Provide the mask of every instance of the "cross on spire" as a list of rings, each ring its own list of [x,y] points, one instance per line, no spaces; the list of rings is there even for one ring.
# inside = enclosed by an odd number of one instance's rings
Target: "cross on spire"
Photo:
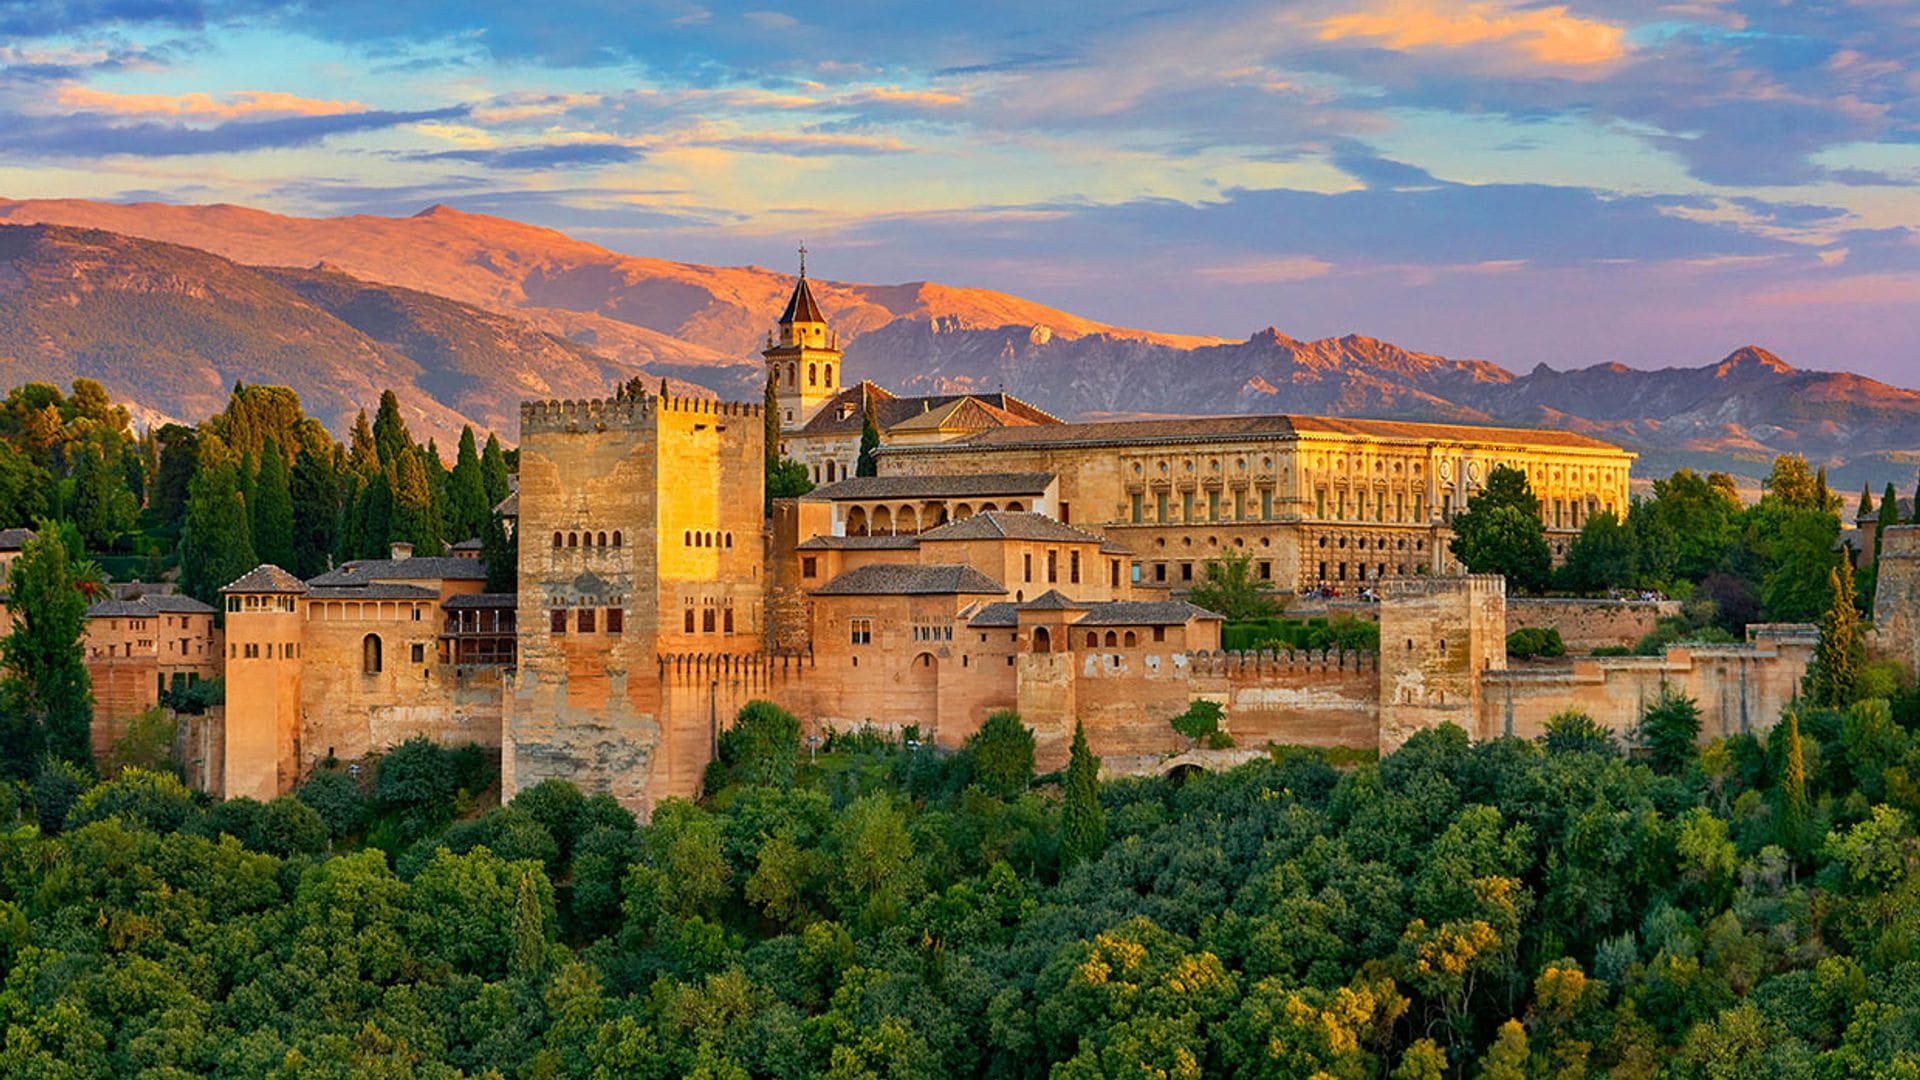
[[[803,240],[798,248],[799,260],[799,276],[804,279],[806,275],[805,259],[808,251]]]

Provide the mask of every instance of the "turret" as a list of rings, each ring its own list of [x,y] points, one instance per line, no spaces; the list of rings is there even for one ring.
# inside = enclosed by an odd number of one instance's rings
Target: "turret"
[[[799,278],[778,323],[777,333],[770,333],[763,354],[774,385],[782,432],[801,429],[841,389],[840,376],[841,356],[836,336],[830,329],[810,289],[804,261],[806,249],[802,246]]]
[[[298,781],[301,714],[301,658],[305,650],[301,599],[309,589],[303,581],[276,566],[264,563],[221,590],[225,601],[227,655],[225,665],[226,705],[223,796],[230,798],[245,795],[265,802],[291,789]]]

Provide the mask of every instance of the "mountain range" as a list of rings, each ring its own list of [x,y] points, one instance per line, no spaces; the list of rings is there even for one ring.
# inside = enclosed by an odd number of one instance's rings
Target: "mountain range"
[[[95,378],[150,417],[200,417],[218,408],[233,380],[287,383],[337,432],[385,386],[398,391],[413,423],[444,442],[466,420],[514,438],[520,398],[598,396],[628,377],[666,378],[681,391],[753,399],[761,392],[757,351],[794,278],[761,267],[714,267],[623,255],[548,229],[437,205],[410,217],[295,218],[234,206],[0,200],[0,380]],[[1649,370],[1617,364],[1519,373],[1488,361],[1439,357],[1358,335],[1303,342],[1270,327],[1240,341],[1114,327],[1000,292],[922,282],[881,285],[814,280],[814,293],[846,348],[846,371],[904,393],[1006,389],[1066,418],[1290,411],[1557,427],[1597,435],[1643,453],[1641,475],[1659,475],[1681,464],[1758,477],[1774,454],[1796,451],[1832,468],[1836,485],[1911,483],[1920,454],[1920,393],[1843,372],[1800,370],[1751,345],[1711,363]]]

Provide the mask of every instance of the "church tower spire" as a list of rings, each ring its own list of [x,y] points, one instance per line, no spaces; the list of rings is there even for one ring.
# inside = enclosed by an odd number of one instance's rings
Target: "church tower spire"
[[[823,406],[840,392],[841,354],[834,335],[814,297],[806,273],[806,246],[799,247],[800,272],[787,304],[778,321],[777,337],[770,333],[763,354],[773,383],[783,432],[803,427]]]

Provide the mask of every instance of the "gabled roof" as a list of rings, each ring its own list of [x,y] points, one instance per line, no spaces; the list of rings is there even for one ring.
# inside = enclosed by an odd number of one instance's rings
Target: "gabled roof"
[[[862,381],[844,389],[827,401],[798,433],[803,436],[852,434],[860,432],[869,400],[873,405],[876,423],[882,432],[925,430],[942,430],[936,416],[946,419],[952,430],[970,430],[1008,426],[1059,425],[1059,419],[1031,404],[1002,392],[900,397],[871,382]],[[971,400],[982,408],[956,418],[958,407]]]
[[[476,559],[442,556],[415,556],[403,559],[370,559],[349,561],[310,580],[308,584],[316,586],[357,586],[376,581],[432,580],[484,580],[487,574],[484,563]]]
[[[1178,625],[1196,619],[1206,621],[1224,621],[1222,616],[1184,601],[1110,601],[1089,606],[1086,615],[1073,624],[1077,626],[1116,625],[1130,626],[1147,625]]]
[[[1032,497],[1042,495],[1054,480],[1052,473],[978,473],[949,475],[856,477],[821,486],[807,493],[803,499],[826,501],[892,499],[924,499],[999,496]]]
[[[483,541],[479,538],[471,538],[459,542],[450,546],[449,551],[478,551],[482,549],[483,545]]]
[[[192,597],[174,593],[146,594],[139,598],[141,602],[148,604],[158,612],[170,614],[215,614],[215,608]]]
[[[921,541],[954,541],[1002,539],[1059,543],[1102,544],[1101,537],[1065,524],[1043,514],[1027,511],[986,511],[936,527],[921,534]]]
[[[517,487],[494,507],[494,511],[504,518],[516,518],[518,513],[518,494]]]
[[[918,537],[910,535],[831,536],[824,535],[812,537],[796,545],[796,550],[806,551],[827,550],[912,550],[918,546]]]
[[[1087,609],[1091,605],[1074,601],[1067,597],[1056,589],[1050,589],[1033,599],[1017,605],[1020,611],[1070,611]]]
[[[1014,603],[1002,601],[985,604],[979,607],[968,621],[968,626],[981,629],[1000,628],[1014,628],[1018,626],[1017,607]]]
[[[814,595],[1004,595],[1007,590],[969,565],[900,565],[874,564],[855,569],[839,576],[814,591]]]
[[[802,275],[798,280],[787,305],[778,321],[780,325],[789,325],[797,323],[822,323],[826,321],[812,295],[807,279]]]
[[[272,564],[261,564],[220,590],[223,594],[245,593],[305,594],[309,587],[292,574]]]
[[[86,618],[109,618],[128,617],[132,618],[155,617],[159,612],[143,600],[104,600],[93,603],[86,608],[84,614]]]

